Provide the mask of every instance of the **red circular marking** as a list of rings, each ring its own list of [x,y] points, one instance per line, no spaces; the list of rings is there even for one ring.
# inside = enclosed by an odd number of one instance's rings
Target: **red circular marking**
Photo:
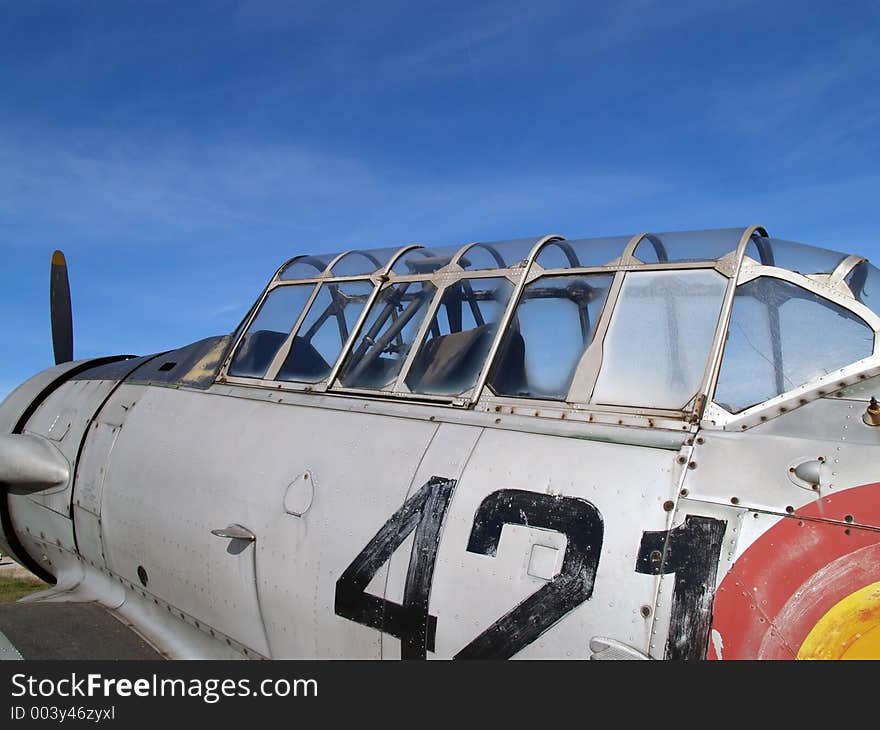
[[[794,658],[803,640],[821,617],[842,598],[865,585],[877,581],[880,572],[880,532],[827,521],[844,519],[844,515],[853,515],[857,523],[880,526],[880,482],[848,489],[800,508],[796,515],[783,518],[755,541],[731,567],[716,591],[713,619],[713,634],[720,634],[721,658],[716,655],[716,641],[710,641],[708,659]]]

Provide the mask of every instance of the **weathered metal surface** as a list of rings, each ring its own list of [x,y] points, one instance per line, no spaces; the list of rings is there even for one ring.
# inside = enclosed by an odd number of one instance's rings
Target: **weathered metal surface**
[[[284,508],[287,513],[301,518],[310,508],[314,500],[317,486],[314,475],[308,470],[298,476],[288,487],[284,497]]]
[[[204,389],[212,385],[231,344],[232,336],[227,335],[207,338],[181,348],[149,357],[127,378],[130,383],[178,386],[199,389]]]
[[[54,391],[79,373],[110,363],[125,360],[128,356],[111,356],[102,358],[65,363],[43,371],[26,381],[12,392],[0,405],[0,434],[20,433],[31,416]],[[42,564],[30,555],[16,532],[11,517],[8,491],[7,487],[0,483],[0,550],[10,554],[42,579],[50,582],[54,580],[53,573],[47,572]]]
[[[61,384],[84,372],[106,364],[124,361],[127,356],[119,356],[90,360],[85,360],[65,363],[40,372],[24,382],[9,394],[0,404],[0,433],[12,433],[21,427],[28,417],[51,392]]]
[[[61,385],[43,400],[21,428],[24,433],[39,435],[51,440],[70,466],[71,476],[76,468],[85,434],[89,431],[95,414],[118,385],[118,381],[89,379],[91,380],[71,380]],[[66,481],[56,488],[49,488],[30,495],[31,500],[69,517],[70,513],[72,482]]]
[[[880,613],[875,592],[861,590],[876,584],[878,561],[880,557],[880,532],[824,521],[820,505],[811,505],[796,517],[784,517],[750,544],[737,559],[718,588],[713,627],[715,638],[708,658],[746,659],[840,658],[879,623]],[[840,495],[854,509],[864,510],[866,502],[875,504],[870,519],[877,520],[876,501],[877,484]],[[850,597],[854,598],[856,614],[860,614],[862,621],[835,620],[836,608]]]
[[[144,356],[126,356],[109,361],[104,364],[96,365],[73,375],[70,380],[96,380],[119,381],[124,380],[136,369],[157,356],[153,354]]]
[[[686,441],[692,438],[695,427],[636,413],[607,412],[595,413],[556,403],[536,403],[508,400],[487,399],[472,409],[455,409],[436,404],[419,404],[391,399],[344,397],[338,395],[268,392],[262,389],[218,384],[209,389],[212,394],[262,402],[275,402],[352,413],[370,413],[414,420],[475,426],[647,447],[678,451]]]
[[[589,637],[599,634],[615,637],[647,653],[651,622],[640,613],[641,605],[653,603],[657,579],[635,572],[636,556],[643,531],[665,528],[668,517],[662,505],[677,492],[680,471],[669,451],[486,429],[480,436],[460,476],[446,518],[433,577],[430,607],[437,620],[435,657],[589,658]],[[536,545],[557,550],[562,556],[558,572],[549,580],[528,574],[532,553]],[[400,564],[407,561],[407,550],[395,556],[385,599],[400,601]],[[454,451],[435,438],[437,456]]]
[[[880,523],[861,509],[852,514],[841,507],[836,495],[857,486],[874,482],[878,476],[875,453],[880,443],[880,434],[861,420],[861,403],[826,398],[810,403],[797,410],[742,433],[703,431],[694,448],[693,460],[699,465],[694,474],[689,476],[687,487],[692,498],[731,504],[783,515],[790,514],[797,516],[807,507],[820,507],[822,518],[834,522],[880,527]],[[807,483],[797,477],[799,465],[815,461],[818,482]]]

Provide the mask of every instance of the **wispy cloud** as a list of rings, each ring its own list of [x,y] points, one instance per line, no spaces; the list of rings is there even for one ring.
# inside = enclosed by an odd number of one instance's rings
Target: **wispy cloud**
[[[836,177],[820,180],[813,178],[785,183],[756,179],[753,184],[745,184],[735,191],[708,186],[702,191],[691,194],[683,205],[692,227],[717,225],[717,221],[729,221],[744,225],[759,224],[767,228],[771,236],[866,256],[876,263],[880,263],[880,242],[877,237],[878,217],[876,212],[867,213],[869,192],[880,188],[880,172],[859,175]]]
[[[0,212],[0,223],[24,225],[50,222],[75,234],[102,237],[138,230],[138,240],[167,240],[183,233],[209,233],[235,227],[283,225],[288,231],[310,230],[299,213],[309,210],[319,201],[341,193],[341,188],[370,190],[368,173],[356,162],[287,145],[234,145],[128,138],[64,138],[47,133],[34,139],[0,133]],[[286,207],[288,215],[277,215]]]
[[[563,170],[539,164],[527,171],[504,169],[440,175],[379,165],[371,161],[293,145],[252,142],[248,144],[121,137],[77,138],[14,135],[0,132],[0,224],[25,238],[45,226],[68,231],[69,235],[99,243],[116,237],[123,247],[128,239],[160,245],[209,236],[216,247],[253,237],[251,245],[259,245],[260,236],[289,237],[290,244],[326,251],[327,246],[391,244],[418,236],[453,237],[473,228],[475,219],[485,231],[518,225],[558,227],[553,221],[577,211],[585,217],[599,210],[628,204],[670,186],[637,170],[610,170],[585,166]],[[378,242],[378,234],[397,238]]]
[[[756,0],[730,0],[724,3],[713,3],[700,0],[682,0],[672,3],[661,0],[619,0],[613,3],[592,4],[585,8],[583,3],[577,2],[558,5],[554,15],[563,21],[558,27],[563,31],[547,45],[550,53],[561,52],[587,59],[609,51],[630,48],[619,60],[635,55],[631,44],[651,39],[647,46],[661,62],[667,43],[688,43],[687,34],[680,31],[697,26],[706,19],[730,17],[750,6],[757,5]],[[582,17],[585,9],[586,13],[585,23]],[[570,22],[565,25],[566,17]]]
[[[755,137],[769,137],[782,142],[789,138],[795,147],[800,143],[802,130],[821,129],[833,126],[838,128],[837,140],[844,138],[848,131],[877,123],[877,106],[876,95],[866,92],[865,85],[876,90],[879,80],[876,59],[877,32],[860,31],[841,39],[829,39],[808,53],[787,59],[775,59],[770,55],[755,66],[754,72],[735,82],[727,82],[713,94],[713,114],[715,122],[720,128],[733,133]],[[826,134],[826,141],[833,141]]]

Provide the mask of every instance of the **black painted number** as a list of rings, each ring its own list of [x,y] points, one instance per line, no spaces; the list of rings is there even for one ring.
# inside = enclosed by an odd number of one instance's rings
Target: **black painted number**
[[[571,497],[560,497],[520,490],[498,490],[485,498],[476,512],[467,550],[473,553],[495,556],[504,524],[521,525],[560,532],[568,539],[560,573],[492,625],[457,654],[456,659],[490,658],[495,659],[509,658],[531,643],[566,614],[585,601],[592,595],[603,539],[603,522],[599,511],[587,500]]]
[[[443,520],[457,481],[434,476],[419,489],[384,525],[343,573],[336,584],[335,609],[336,614],[361,624],[375,628],[400,639],[402,659],[425,659],[427,650],[434,651],[437,618],[428,613],[430,591]],[[414,530],[415,535],[406,578],[403,605],[366,593],[366,588],[379,569]]]
[[[434,476],[418,490],[381,528],[336,582],[335,614],[399,638],[401,642],[401,656],[405,659],[424,659],[435,647],[437,618],[429,614],[430,592],[443,522],[457,481]],[[567,543],[560,573],[507,613],[457,653],[455,659],[509,658],[537,639],[560,619],[592,596],[603,540],[603,518],[595,506],[585,499],[555,496],[507,488],[488,495],[476,510],[466,550],[472,553],[495,557],[504,525],[521,525],[565,534]],[[683,524],[669,531],[643,532],[635,568],[637,573],[652,575],[675,574],[669,630],[665,651],[666,659],[705,659],[711,627],[715,582],[727,521],[703,516],[687,515]],[[415,533],[408,566],[402,605],[365,592],[367,585],[411,533]]]
[[[727,521],[701,516],[687,515],[683,524],[669,531],[644,532],[636,564],[636,572],[650,575],[675,574],[675,578],[668,638],[665,649],[665,659],[704,659],[707,652],[712,619],[715,582]]]

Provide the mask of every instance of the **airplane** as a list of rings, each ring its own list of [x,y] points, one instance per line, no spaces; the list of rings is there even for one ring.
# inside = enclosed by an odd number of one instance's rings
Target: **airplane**
[[[753,227],[569,240],[560,235],[448,247],[412,246],[293,257],[275,272],[235,331],[159,354],[74,360],[69,284],[64,254],[54,252],[51,270],[51,318],[56,365],[23,382],[0,406],[0,549],[53,585],[20,604],[78,603],[104,606],[168,658],[559,659],[627,660],[880,658],[880,404],[880,271],[864,258],[775,238]]]

